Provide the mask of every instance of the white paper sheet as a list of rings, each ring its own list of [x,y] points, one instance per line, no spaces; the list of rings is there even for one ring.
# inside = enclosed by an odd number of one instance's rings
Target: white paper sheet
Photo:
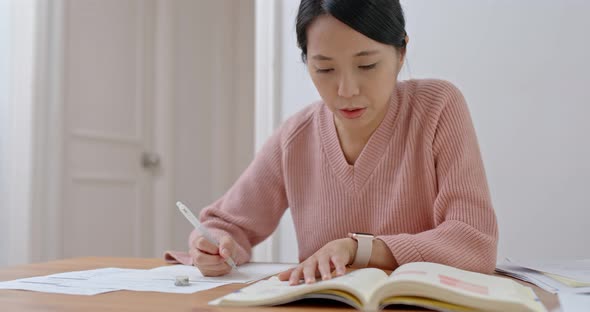
[[[246,263],[238,267],[238,271],[233,271],[226,275],[217,277],[204,277],[194,266],[178,265],[163,266],[149,270],[149,275],[153,277],[159,277],[163,276],[168,277],[172,276],[173,278],[178,275],[185,275],[189,276],[189,281],[199,282],[230,283],[250,283],[279,273],[295,266],[295,264],[260,263],[259,263]]]
[[[499,273],[513,277],[536,285],[544,290],[554,294],[561,293],[590,293],[590,287],[570,287],[561,283],[542,273],[534,270],[519,266],[507,260],[497,264],[496,271]]]
[[[590,311],[590,295],[573,294],[565,293],[560,293],[558,296],[560,303],[562,312],[585,312]]]
[[[517,265],[542,272],[563,276],[584,283],[590,283],[590,259],[578,260],[556,260],[534,261],[516,261],[512,259],[508,259],[514,264]]]
[[[99,285],[93,285],[89,280],[95,278],[99,278],[105,276],[113,276],[125,273],[130,273],[136,270],[130,269],[106,268],[92,270],[68,272],[61,273],[44,276],[25,278],[4,282],[0,282],[0,289],[7,289],[26,290],[53,293],[80,295],[92,295],[119,290],[120,289],[109,287],[103,287]],[[83,287],[77,285],[83,284]]]
[[[5,282],[0,282],[0,289],[16,289],[55,293],[85,295],[93,295],[118,290],[147,291],[188,294],[212,288],[231,283],[247,283],[268,277],[293,267],[294,264],[249,263],[239,266],[239,271],[234,271],[222,277],[204,277],[195,267],[182,265],[163,266],[149,270],[107,268],[92,270],[60,273],[46,276],[28,278]],[[189,286],[174,286],[175,278],[179,275],[189,276]]]
[[[293,267],[293,265],[279,264],[253,263],[250,263],[239,266],[239,271],[233,271],[225,276],[215,277],[204,277],[197,268],[192,266],[180,265],[163,266],[149,270],[139,270],[116,275],[118,276],[101,276],[91,280],[93,287],[110,288],[115,288],[124,290],[139,291],[151,291],[173,293],[192,293],[232,283],[247,283],[262,279]],[[184,275],[189,277],[189,286],[174,286],[175,276]],[[82,287],[89,284],[85,281],[79,282],[72,281],[69,285],[78,285]]]

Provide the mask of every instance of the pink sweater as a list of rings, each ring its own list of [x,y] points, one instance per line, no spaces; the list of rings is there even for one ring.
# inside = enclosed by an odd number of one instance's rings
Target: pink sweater
[[[495,267],[498,235],[496,218],[491,201],[476,136],[465,100],[459,90],[448,82],[437,80],[411,80],[399,82],[383,121],[373,134],[354,165],[348,164],[341,150],[332,114],[324,104],[320,102],[307,107],[287,120],[265,144],[247,169],[225,195],[201,212],[200,219],[217,236],[227,233],[239,243],[237,262],[242,263],[249,261],[252,247],[267,238],[275,229],[283,213],[290,207],[296,232],[300,261],[304,260],[330,241],[345,237],[350,232],[366,232],[374,234],[388,245],[399,264],[418,261],[436,262],[468,270],[490,273]]]

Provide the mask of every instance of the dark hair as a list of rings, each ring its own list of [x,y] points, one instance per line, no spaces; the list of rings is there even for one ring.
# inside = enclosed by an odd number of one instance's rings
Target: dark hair
[[[329,14],[358,32],[376,41],[393,46],[397,48],[404,48],[406,44],[405,38],[406,36],[404,15],[399,0],[301,0],[296,20],[296,29],[298,45],[302,50],[301,55],[304,62],[307,60],[307,28],[318,16]]]

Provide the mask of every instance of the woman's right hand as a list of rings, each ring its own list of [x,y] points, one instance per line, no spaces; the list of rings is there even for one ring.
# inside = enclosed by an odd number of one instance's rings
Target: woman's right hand
[[[225,260],[229,257],[234,258],[236,246],[235,241],[229,236],[224,236],[219,240],[220,244],[219,247],[209,241],[202,236],[198,235],[192,241],[189,250],[193,265],[197,267],[204,276],[221,276],[230,272],[232,268]]]

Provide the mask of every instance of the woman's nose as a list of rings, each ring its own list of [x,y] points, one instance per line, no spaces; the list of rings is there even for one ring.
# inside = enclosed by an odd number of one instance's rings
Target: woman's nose
[[[349,98],[358,95],[360,90],[359,91],[359,86],[355,78],[348,74],[344,74],[340,77],[338,89],[338,94],[340,97]]]

